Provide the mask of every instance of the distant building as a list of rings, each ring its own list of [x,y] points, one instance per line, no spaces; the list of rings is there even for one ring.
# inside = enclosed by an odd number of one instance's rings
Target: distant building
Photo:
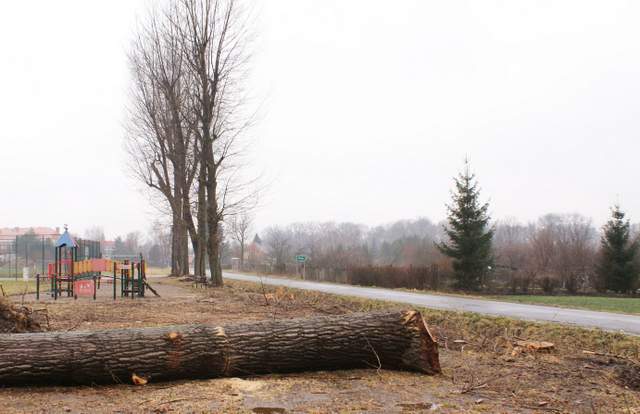
[[[267,255],[261,239],[257,233],[253,240],[245,250],[244,262],[250,266],[254,268],[261,265],[265,263],[267,259]]]
[[[100,242],[101,250],[104,259],[105,258],[112,258],[115,252],[115,241],[109,240],[104,240]]]

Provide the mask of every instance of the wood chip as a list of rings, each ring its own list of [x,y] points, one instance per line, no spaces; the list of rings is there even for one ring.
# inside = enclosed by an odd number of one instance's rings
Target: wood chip
[[[516,344],[519,347],[525,348],[525,349],[533,351],[544,351],[553,349],[555,346],[552,342],[538,341],[517,341]]]
[[[142,377],[139,376],[134,373],[132,375],[132,381],[134,385],[146,385],[148,381],[146,378]]]

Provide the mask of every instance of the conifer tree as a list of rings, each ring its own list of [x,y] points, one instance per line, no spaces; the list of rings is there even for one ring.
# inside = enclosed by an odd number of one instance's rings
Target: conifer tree
[[[601,249],[600,262],[597,269],[600,277],[604,282],[605,289],[620,293],[628,293],[634,288],[638,277],[639,270],[635,264],[635,256],[638,250],[639,244],[639,240],[631,241],[630,224],[628,219],[625,219],[625,214],[621,209],[619,205],[615,205],[612,209],[612,217],[603,228],[603,234],[601,238]]]
[[[480,203],[478,184],[475,179],[475,175],[470,172],[469,162],[465,159],[465,169],[454,179],[455,183],[452,204],[447,205],[448,213],[448,225],[444,229],[448,237],[448,241],[437,244],[438,249],[444,254],[453,259],[453,268],[457,288],[465,290],[480,290],[493,263],[492,242],[494,231],[489,225],[488,203]]]

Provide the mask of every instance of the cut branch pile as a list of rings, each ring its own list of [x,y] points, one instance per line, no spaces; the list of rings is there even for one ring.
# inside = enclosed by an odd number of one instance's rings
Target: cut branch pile
[[[166,380],[208,378],[276,373],[359,368],[411,370],[431,374],[440,373],[437,344],[418,311],[367,313],[336,316],[254,322],[217,327],[206,325],[190,325],[81,332],[55,332],[0,335],[0,385],[51,384],[55,383],[82,384],[124,382],[141,384]]]
[[[8,299],[4,297],[0,297],[0,333],[14,333],[39,332],[43,330],[34,313],[30,308],[23,306],[19,306],[13,303]]]

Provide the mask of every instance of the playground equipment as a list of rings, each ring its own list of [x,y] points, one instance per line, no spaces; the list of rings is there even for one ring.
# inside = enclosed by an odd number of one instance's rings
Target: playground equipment
[[[120,282],[120,296],[135,297],[144,297],[146,284],[146,264],[142,256],[122,256],[112,259],[101,258],[100,242],[80,239],[76,242],[65,225],[65,231],[55,243],[54,262],[48,264],[48,276],[50,284],[50,294],[56,300],[60,297],[64,296],[77,298],[79,296],[92,296],[95,301],[97,291],[101,286],[102,277],[113,284],[113,300],[117,298],[117,283]],[[39,300],[40,292],[41,276],[37,274],[36,297]],[[111,277],[103,275],[103,272],[112,272]]]
[[[135,296],[144,297],[145,293],[146,279],[146,263],[140,254],[138,262],[135,261],[136,257],[132,256],[125,258],[120,261],[113,261],[114,299],[116,298],[116,292],[115,281],[119,273],[121,296],[130,297],[133,299]]]

